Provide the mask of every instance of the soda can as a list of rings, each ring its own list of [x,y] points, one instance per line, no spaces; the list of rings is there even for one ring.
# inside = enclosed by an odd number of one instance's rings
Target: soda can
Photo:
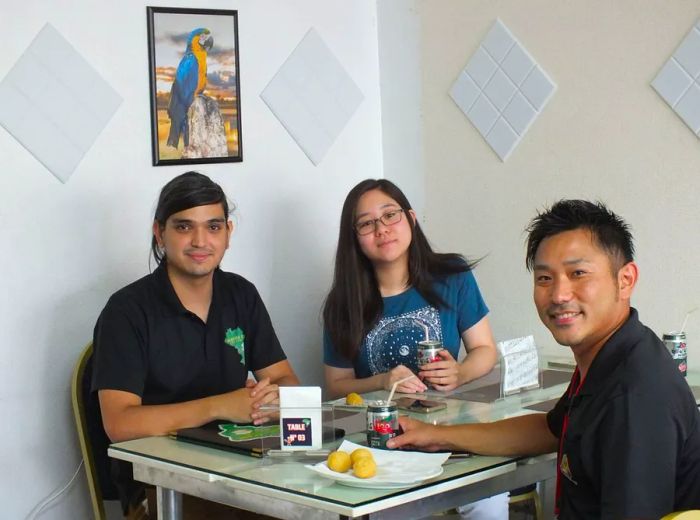
[[[684,377],[687,377],[687,359],[686,336],[685,332],[672,332],[663,334],[663,340],[665,345],[670,352],[679,370]]]
[[[367,410],[367,445],[372,448],[386,449],[386,442],[397,435],[399,427],[398,414],[398,410],[396,402],[377,401],[368,403]]]
[[[441,342],[434,340],[428,340],[426,341],[419,341],[417,349],[417,362],[418,366],[426,365],[433,362],[442,360],[442,357],[438,353],[444,349]]]

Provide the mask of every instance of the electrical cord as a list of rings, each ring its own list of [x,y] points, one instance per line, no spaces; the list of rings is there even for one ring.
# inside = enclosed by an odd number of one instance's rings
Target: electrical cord
[[[53,493],[44,499],[35,506],[29,513],[26,518],[26,520],[34,520],[42,513],[45,508],[64,493],[72,484],[78,475],[80,470],[84,464],[82,458],[71,479],[63,488],[58,491]]]

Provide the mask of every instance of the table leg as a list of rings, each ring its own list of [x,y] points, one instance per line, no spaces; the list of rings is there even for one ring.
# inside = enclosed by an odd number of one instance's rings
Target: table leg
[[[157,507],[158,513],[158,520],[182,520],[182,494],[172,489],[164,488],[160,486],[156,486]]]
[[[543,511],[543,517],[548,520],[555,518],[554,513],[554,506],[556,491],[556,478],[551,478],[546,480],[538,482],[538,490],[541,499]]]

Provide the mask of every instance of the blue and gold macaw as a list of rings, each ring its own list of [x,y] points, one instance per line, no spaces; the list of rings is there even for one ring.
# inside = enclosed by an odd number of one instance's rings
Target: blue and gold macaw
[[[183,135],[184,145],[189,146],[189,133],[187,112],[195,97],[203,92],[207,83],[207,51],[213,47],[213,39],[208,28],[199,28],[192,31],[188,36],[186,51],[178,66],[171,91],[168,113],[171,123],[167,144],[177,149],[181,135]]]

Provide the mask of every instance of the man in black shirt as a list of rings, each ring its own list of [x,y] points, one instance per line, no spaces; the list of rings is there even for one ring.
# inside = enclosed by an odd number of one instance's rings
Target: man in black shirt
[[[599,518],[658,518],[672,511],[700,508],[700,416],[693,395],[660,339],[639,321],[637,312],[629,303],[638,275],[631,233],[623,220],[602,205],[578,200],[562,200],[535,218],[528,227],[527,267],[534,272],[534,299],[540,318],[558,343],[570,347],[578,364],[568,389],[549,414],[532,414],[485,424],[434,426],[408,419],[400,419],[405,433],[387,444],[391,447],[415,446],[427,449],[460,449],[488,455],[531,455],[558,451],[557,507],[560,519]]]
[[[267,419],[259,407],[278,400],[278,385],[295,385],[299,382],[279,343],[264,305],[255,287],[241,276],[221,271],[219,265],[228,246],[232,230],[227,199],[220,186],[204,175],[188,171],[170,181],[161,191],[153,224],[152,251],[158,265],[156,271],[113,294],[98,319],[94,334],[93,391],[98,392],[104,428],[112,442],[168,433],[180,429],[199,426],[216,419],[259,424]],[[257,381],[248,380],[248,371],[253,372]]]

